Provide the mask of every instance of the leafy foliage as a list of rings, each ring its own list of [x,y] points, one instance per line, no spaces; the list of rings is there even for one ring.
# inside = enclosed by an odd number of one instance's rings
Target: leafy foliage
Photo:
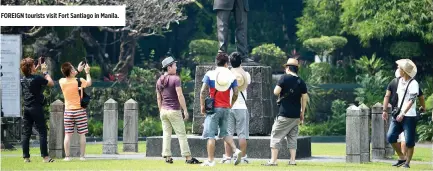
[[[251,54],[257,58],[259,58],[260,63],[266,65],[271,66],[274,71],[281,71],[282,66],[286,61],[286,53],[279,48],[279,47],[274,44],[263,44],[263,45],[253,48],[252,52]]]
[[[429,142],[433,141],[432,136],[433,138],[433,124],[431,120],[429,122],[425,124],[421,124],[417,126],[417,133],[419,137],[418,141],[422,142],[423,141],[429,141]]]
[[[343,31],[356,36],[360,39],[363,44],[368,44],[370,40],[375,39],[381,40],[389,36],[414,35],[418,36],[428,42],[433,42],[433,15],[430,13],[433,8],[433,2],[430,0],[401,0],[397,1],[379,0],[374,1],[368,0],[344,0],[342,4],[343,12],[341,16],[341,20],[343,27]]]
[[[378,102],[382,100],[385,92],[385,87],[391,78],[389,76],[385,76],[381,70],[373,75],[367,74],[358,75],[356,78],[357,82],[361,87],[355,89],[355,94],[356,96],[355,101],[362,103],[368,106],[371,106]]]
[[[329,83],[330,81],[331,74],[329,74],[331,71],[331,65],[328,63],[313,63],[309,66],[311,69],[311,75],[308,81],[311,84],[322,84]]]
[[[215,58],[216,53],[218,50],[218,42],[213,40],[199,39],[198,40],[194,40],[190,42],[189,47],[189,51],[190,53],[193,57],[193,61],[199,64],[202,63],[204,63],[213,62]]]
[[[314,38],[308,39],[303,42],[303,46],[319,55],[319,56],[323,56],[328,54],[332,52],[334,50],[334,46],[332,42],[329,38],[329,37],[322,36],[321,38]]]
[[[303,15],[297,19],[298,22],[297,27],[298,29],[296,33],[297,36],[300,41],[304,41],[311,38],[323,36],[339,35],[342,27],[340,23],[340,16],[343,12],[341,6],[342,0],[304,0],[305,5],[303,11]]]
[[[329,38],[332,43],[334,48],[336,49],[343,48],[347,43],[348,42],[346,38],[345,37],[337,36],[330,36]]]
[[[139,135],[142,136],[158,136],[162,135],[162,124],[159,118],[151,117],[147,117],[143,120],[140,120],[139,123]]]
[[[370,59],[366,56],[362,56],[359,60],[355,60],[355,63],[358,69],[361,70],[361,73],[366,73],[372,75],[373,75],[381,70],[385,65],[382,59],[380,58],[376,58],[376,56],[374,53]]]
[[[402,58],[408,58],[417,57],[421,55],[422,53],[422,51],[419,43],[417,42],[413,42],[401,41],[399,42],[395,42],[391,45],[390,50],[390,54],[397,57]]]

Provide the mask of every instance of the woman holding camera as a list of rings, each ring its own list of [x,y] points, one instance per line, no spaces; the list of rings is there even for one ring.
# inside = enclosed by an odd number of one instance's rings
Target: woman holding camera
[[[91,86],[90,66],[86,63],[81,62],[76,70],[71,63],[67,62],[61,65],[61,72],[65,77],[60,79],[59,82],[60,87],[61,87],[65,102],[64,122],[65,132],[64,147],[66,156],[64,161],[70,161],[70,142],[76,125],[77,131],[80,136],[80,160],[85,160],[84,156],[85,152],[86,139],[85,134],[88,133],[87,116],[86,109],[81,106],[81,97],[78,90],[84,91],[84,88]],[[76,75],[84,69],[86,74],[86,79],[80,78],[76,78]],[[81,82],[81,87],[78,86]]]
[[[33,59],[28,57],[22,60],[20,64],[20,69],[24,77],[20,80],[21,82],[22,91],[24,102],[23,122],[22,145],[24,162],[30,162],[29,146],[30,136],[31,138],[33,124],[35,124],[37,130],[39,134],[40,144],[41,157],[43,157],[43,162],[51,162],[55,161],[48,156],[47,139],[47,129],[45,116],[43,111],[43,107],[45,100],[43,93],[45,86],[53,87],[54,83],[47,71],[47,65],[41,62],[41,57],[38,61],[40,62],[35,63]],[[36,74],[37,70],[40,66],[43,76],[41,76]]]

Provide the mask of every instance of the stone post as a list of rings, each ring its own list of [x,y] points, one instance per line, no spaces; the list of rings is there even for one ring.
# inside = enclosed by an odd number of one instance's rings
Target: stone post
[[[370,135],[369,124],[370,110],[365,104],[361,104],[359,107],[361,110],[361,117],[360,115],[361,126],[360,124],[361,130],[359,133],[360,133],[361,141],[360,148],[361,146],[361,163],[371,162],[370,161]]]
[[[364,106],[357,107],[353,105],[346,110],[346,163],[360,163],[369,162],[369,144],[368,113],[368,107]]]
[[[376,104],[372,106],[372,119],[371,123],[372,131],[371,129],[372,135],[371,134],[372,144],[372,159],[384,159],[385,157],[385,149],[386,139],[385,134],[386,136],[385,122],[382,118],[382,104],[378,103],[376,103]]]
[[[51,104],[50,107],[50,120],[49,139],[48,143],[49,149],[49,156],[52,158],[64,158],[65,156],[63,143],[64,139],[64,104],[61,100],[57,100]]]
[[[129,99],[124,105],[124,119],[123,140],[123,152],[138,152],[138,103],[132,99]]]
[[[80,155],[80,137],[77,131],[78,131],[77,126],[74,126],[74,132],[71,139],[70,144],[70,157],[79,157]]]
[[[118,147],[117,143],[118,135],[118,103],[114,100],[110,98],[110,99],[105,102],[104,104],[104,108],[103,129],[103,154],[118,154]]]
[[[392,118],[391,114],[392,110],[392,107],[389,103],[388,106],[388,120],[384,125],[385,129],[384,127],[385,132],[384,130],[385,144],[385,158],[389,158],[388,159],[392,158],[392,156],[393,156],[395,152],[390,143],[389,144],[386,137],[391,121],[392,123]]]

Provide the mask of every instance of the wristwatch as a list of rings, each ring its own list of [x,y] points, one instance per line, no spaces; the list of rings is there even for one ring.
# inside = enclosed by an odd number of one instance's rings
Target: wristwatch
[[[48,72],[44,72],[43,74],[44,76],[48,75]]]

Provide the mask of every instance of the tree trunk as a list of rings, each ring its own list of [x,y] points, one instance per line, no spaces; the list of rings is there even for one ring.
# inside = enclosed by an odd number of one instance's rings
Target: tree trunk
[[[119,61],[113,70],[116,74],[118,81],[121,82],[127,81],[126,79],[128,75],[130,70],[133,68],[134,64],[135,48],[136,50],[137,39],[133,36],[129,36],[127,32],[123,32],[121,36],[120,52],[119,57]]]
[[[109,74],[107,74],[110,70],[110,65],[109,67],[110,62],[104,59],[105,52],[104,54],[103,50],[99,44],[90,33],[87,29],[86,31],[81,32],[80,36],[84,41],[86,46],[89,47],[90,47],[91,51],[95,57],[95,58],[100,65],[101,66],[101,70],[104,76]]]

